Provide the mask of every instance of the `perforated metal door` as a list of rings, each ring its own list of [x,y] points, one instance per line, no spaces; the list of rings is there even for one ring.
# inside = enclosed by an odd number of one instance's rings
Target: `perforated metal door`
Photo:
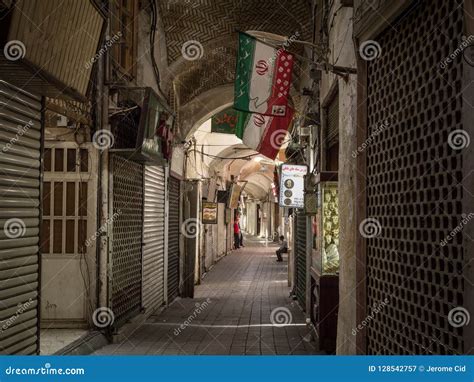
[[[305,309],[306,305],[306,216],[302,213],[297,213],[296,218],[296,233],[295,264],[296,296],[302,308]]]
[[[38,352],[38,323],[39,319],[38,306],[39,268],[40,170],[41,130],[41,103],[39,98],[0,80],[0,240],[0,354],[34,354]]]
[[[169,229],[168,238],[168,303],[178,296],[179,290],[179,263],[180,257],[179,250],[180,228],[180,181],[170,176],[169,181],[169,220],[168,231]]]
[[[111,155],[112,181],[112,193],[111,197],[113,209],[112,237],[111,239],[112,281],[111,306],[115,316],[115,324],[118,326],[139,311],[141,306],[142,276],[142,240],[143,218],[143,165],[125,159],[116,155]]]
[[[462,327],[456,328],[448,323],[448,314],[452,309],[463,305],[463,259],[462,234],[444,246],[439,245],[461,220],[462,178],[461,151],[452,150],[447,141],[450,131],[461,129],[461,97],[455,95],[461,90],[462,55],[456,56],[446,72],[440,68],[440,61],[454,51],[463,31],[463,9],[460,1],[426,0],[410,12],[402,15],[397,25],[389,28],[376,39],[383,49],[379,59],[368,62],[368,134],[373,140],[367,149],[367,216],[378,220],[381,230],[378,236],[367,239],[367,314],[376,311],[367,329],[368,354],[390,354],[463,353]],[[381,304],[386,297],[389,301],[385,306]],[[380,128],[385,120],[388,126]]]
[[[143,240],[143,281],[142,302],[147,314],[151,313],[163,304],[165,300],[164,291],[164,266],[165,244],[165,192],[166,188],[165,177],[165,169],[161,166],[147,166],[145,168],[145,186],[144,209]]]

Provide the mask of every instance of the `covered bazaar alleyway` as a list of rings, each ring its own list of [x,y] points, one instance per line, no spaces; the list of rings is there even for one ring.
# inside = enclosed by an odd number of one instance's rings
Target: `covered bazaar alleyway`
[[[287,255],[281,263],[276,262],[274,245],[265,246],[265,241],[248,236],[245,247],[234,251],[219,262],[209,271],[201,284],[197,286],[194,299],[178,299],[164,312],[150,318],[119,343],[106,346],[95,353],[108,355],[119,354],[219,355],[240,354],[256,355],[293,354],[317,354],[315,343],[311,341],[309,330],[305,323],[303,314],[300,309],[289,297],[290,290],[287,281]]]

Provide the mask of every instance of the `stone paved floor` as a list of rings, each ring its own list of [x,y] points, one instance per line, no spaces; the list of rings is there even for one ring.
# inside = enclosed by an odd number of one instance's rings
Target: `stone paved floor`
[[[120,343],[108,345],[96,352],[96,354],[179,354],[183,355],[202,354],[225,355],[232,354],[265,355],[282,354],[316,354],[315,343],[310,341],[310,333],[304,322],[304,317],[298,306],[289,299],[289,288],[287,284],[287,260],[285,256],[283,263],[276,263],[275,246],[265,247],[263,242],[253,238],[247,238],[245,247],[231,253],[215,265],[205,277],[201,285],[196,286],[195,299],[178,299],[159,315],[151,317],[125,340]],[[290,325],[280,326],[279,324],[289,322],[291,316]]]
[[[88,333],[88,330],[84,329],[41,329],[40,336],[40,355],[49,355],[53,354]]]

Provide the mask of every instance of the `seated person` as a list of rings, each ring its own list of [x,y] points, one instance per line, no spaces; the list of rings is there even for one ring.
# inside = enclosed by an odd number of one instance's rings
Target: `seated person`
[[[281,262],[282,261],[282,257],[281,254],[284,253],[288,253],[288,245],[283,235],[282,234],[279,238],[281,243],[280,248],[276,251],[277,261],[277,262]]]

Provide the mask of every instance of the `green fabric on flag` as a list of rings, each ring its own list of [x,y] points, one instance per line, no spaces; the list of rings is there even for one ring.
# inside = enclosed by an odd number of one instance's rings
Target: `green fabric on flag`
[[[239,32],[239,49],[237,62],[235,83],[234,90],[234,108],[242,110],[247,110],[250,101],[249,97],[252,72],[252,66],[254,58],[255,44],[255,39],[249,35],[241,32]]]
[[[247,113],[239,111],[238,110],[237,119],[237,123],[235,131],[235,135],[239,138],[242,139],[244,134],[245,129],[248,124],[249,119],[251,115],[251,113]]]

